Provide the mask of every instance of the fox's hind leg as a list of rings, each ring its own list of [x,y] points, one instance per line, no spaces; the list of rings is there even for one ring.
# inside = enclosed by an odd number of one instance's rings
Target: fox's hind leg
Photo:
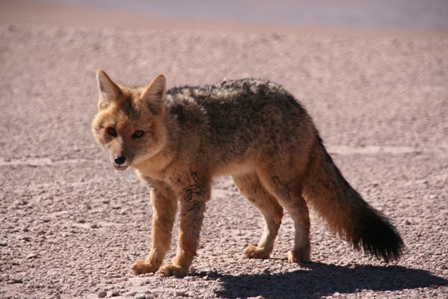
[[[260,178],[263,184],[270,193],[277,198],[289,213],[294,223],[295,233],[293,250],[288,252],[288,261],[292,263],[308,262],[310,259],[310,224],[309,211],[306,203],[302,195],[302,189],[300,176],[293,179],[289,179],[293,176],[288,176],[288,168],[291,169],[290,165],[289,167],[285,169],[283,176],[277,175],[273,167],[268,170],[270,171],[259,171]]]
[[[241,192],[253,205],[259,209],[263,216],[265,221],[265,227],[261,238],[257,246],[251,245],[247,246],[244,250],[244,253],[247,258],[269,258],[270,255],[273,249],[274,243],[283,215],[283,209],[276,199],[263,187],[256,173],[250,174],[236,176],[232,176],[235,183]]]

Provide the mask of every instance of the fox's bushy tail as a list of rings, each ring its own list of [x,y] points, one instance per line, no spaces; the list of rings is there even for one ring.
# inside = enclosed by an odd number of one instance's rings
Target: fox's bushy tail
[[[402,253],[404,247],[404,243],[397,230],[390,222],[387,217],[369,205],[350,185],[344,178],[323,145],[322,140],[318,138],[317,143],[312,152],[310,158],[308,172],[303,185],[303,195],[306,200],[328,224],[329,228],[351,243],[355,249],[359,250],[363,248],[364,252],[374,255],[378,258],[382,258],[387,262],[398,259]]]

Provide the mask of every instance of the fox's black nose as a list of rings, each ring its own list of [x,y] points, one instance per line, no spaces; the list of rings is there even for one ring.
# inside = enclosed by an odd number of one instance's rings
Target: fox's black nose
[[[123,156],[117,156],[115,157],[114,158],[114,162],[118,165],[119,165],[123,164],[126,160],[127,159]]]

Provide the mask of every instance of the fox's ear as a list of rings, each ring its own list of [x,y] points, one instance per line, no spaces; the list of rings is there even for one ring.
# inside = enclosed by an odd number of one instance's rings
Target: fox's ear
[[[102,70],[98,70],[96,76],[100,95],[99,104],[100,108],[109,106],[112,103],[116,101],[121,92],[121,90],[119,86],[110,79],[106,73]]]
[[[152,81],[145,90],[143,94],[142,99],[145,103],[149,110],[156,115],[164,111],[164,105],[166,90],[166,80],[164,75],[160,74],[152,80]]]

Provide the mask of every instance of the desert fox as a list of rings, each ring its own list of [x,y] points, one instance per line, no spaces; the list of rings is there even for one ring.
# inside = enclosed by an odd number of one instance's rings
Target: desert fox
[[[310,260],[310,222],[307,203],[324,219],[330,229],[351,243],[355,249],[363,248],[365,252],[388,261],[399,258],[404,247],[403,241],[396,229],[387,218],[364,201],[343,177],[327,152],[309,115],[299,102],[281,86],[268,81],[254,79],[226,80],[216,84],[197,87],[180,87],[166,90],[166,78],[162,75],[157,76],[147,87],[130,88],[114,82],[101,69],[96,73],[100,96],[97,114],[93,120],[92,131],[96,141],[104,146],[109,153],[111,163],[117,170],[124,170],[130,166],[135,169],[138,175],[152,187],[150,196],[153,207],[152,230],[152,247],[146,260],[137,260],[131,267],[136,274],[158,271],[166,276],[183,276],[187,274],[197,250],[206,203],[210,199],[212,178],[222,175],[230,175],[242,194],[261,212],[265,221],[265,229],[257,246],[250,245],[243,250],[247,258],[269,258],[283,215],[283,207],[289,212],[294,222],[295,231],[294,246],[288,253],[288,262],[306,262]],[[161,264],[169,248],[178,202],[180,202],[180,223],[177,252],[172,264]]]

